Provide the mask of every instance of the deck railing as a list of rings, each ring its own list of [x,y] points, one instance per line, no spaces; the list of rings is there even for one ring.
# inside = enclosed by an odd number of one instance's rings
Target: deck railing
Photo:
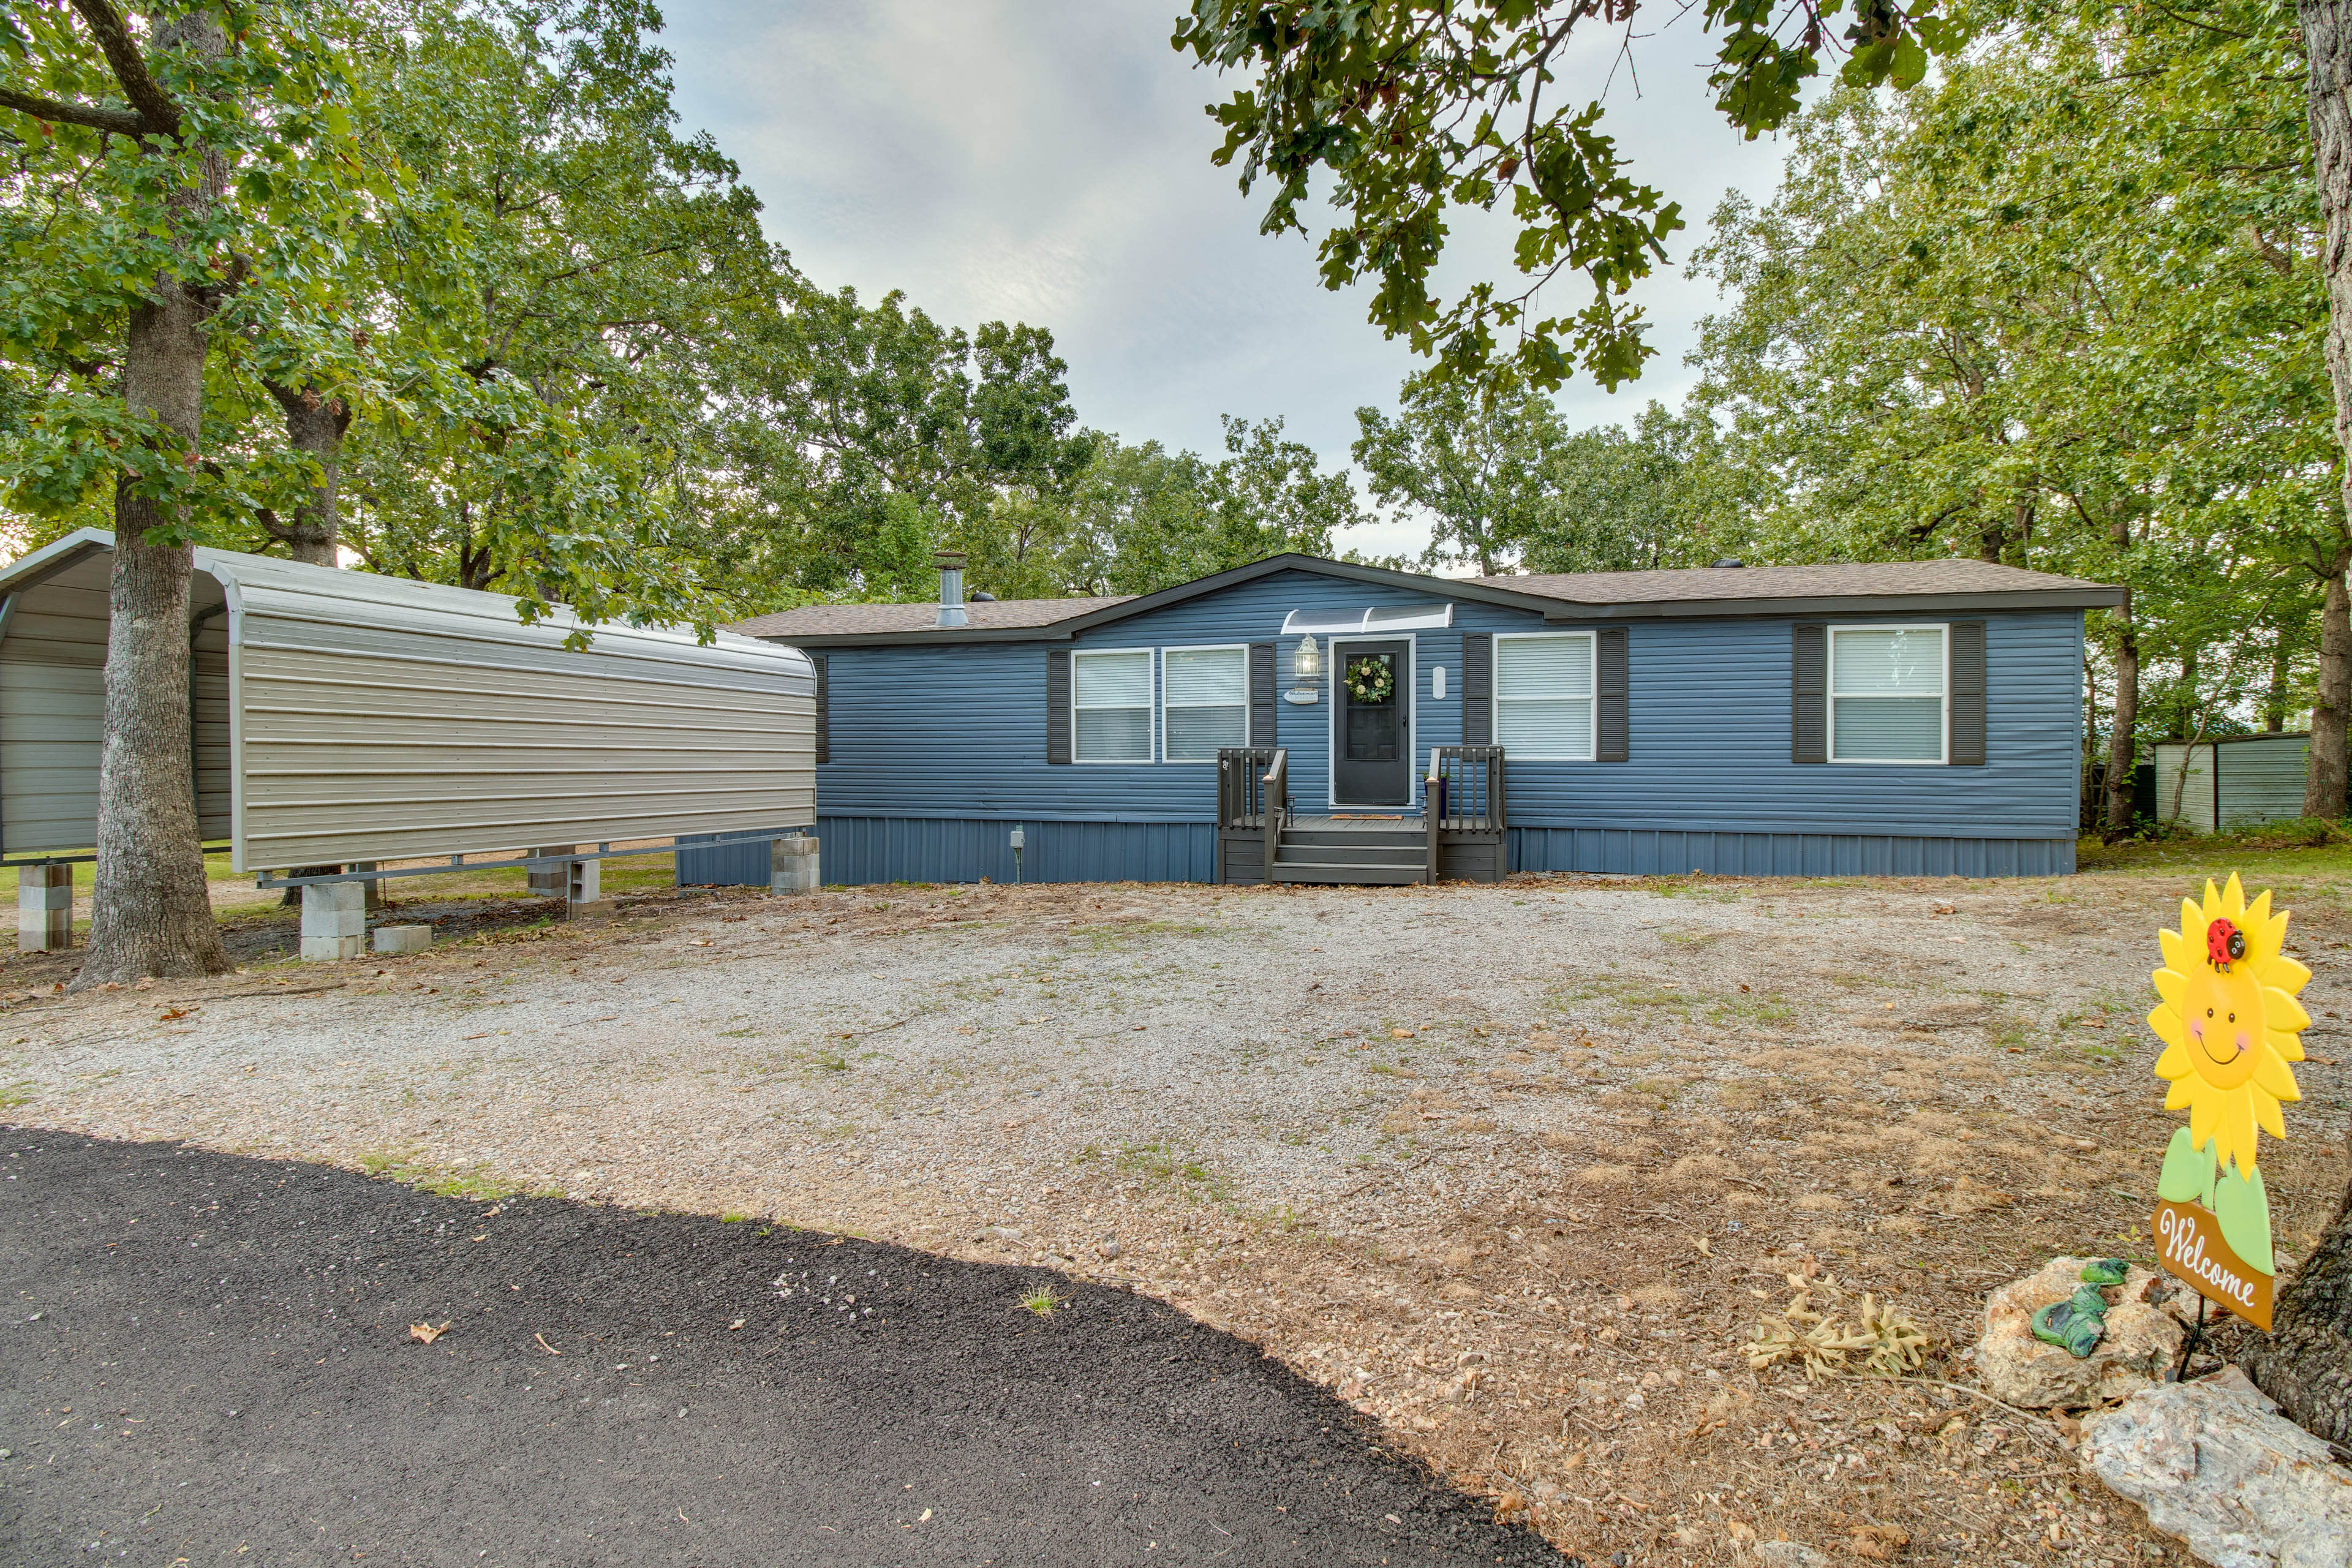
[[[1507,828],[1507,787],[1504,747],[1491,746],[1441,746],[1433,748],[1432,775],[1439,781],[1439,800],[1425,806],[1434,814],[1442,810],[1442,826],[1453,832],[1498,832]]]
[[[1286,748],[1243,747],[1220,749],[1218,755],[1218,819],[1222,845],[1223,834],[1256,831],[1262,856],[1258,876],[1270,876],[1282,835],[1290,819]]]
[[[1425,879],[1433,885],[1441,877],[1442,847],[1485,840],[1492,871],[1472,870],[1472,876],[1498,876],[1505,868],[1503,841],[1507,826],[1507,787],[1504,747],[1489,746],[1433,746],[1430,771],[1424,784]]]

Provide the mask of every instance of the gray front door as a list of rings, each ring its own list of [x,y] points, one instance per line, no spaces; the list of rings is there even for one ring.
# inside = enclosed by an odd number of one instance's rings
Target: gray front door
[[[1334,648],[1337,729],[1333,766],[1334,803],[1342,807],[1404,807],[1412,803],[1411,675],[1410,645],[1402,641],[1338,643]],[[1381,681],[1356,679],[1366,672],[1385,672],[1385,691],[1378,691]],[[1378,700],[1357,696],[1357,687],[1377,693]]]

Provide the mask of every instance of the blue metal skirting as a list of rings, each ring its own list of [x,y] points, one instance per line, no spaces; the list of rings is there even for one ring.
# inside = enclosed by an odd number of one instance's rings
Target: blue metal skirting
[[[829,885],[860,885],[890,882],[1012,882],[1015,877],[1008,833],[1016,825],[1026,830],[1022,879],[1038,882],[1211,881],[1214,875],[1214,828],[1206,823],[1055,822],[877,816],[820,818],[822,878]],[[1832,876],[2033,877],[2069,874],[2076,868],[2074,838],[1923,837],[1900,836],[1519,827],[1509,830],[1510,869],[1633,875]]]
[[[1021,879],[1034,882],[1151,881],[1211,881],[1214,877],[1215,829],[1210,823],[1058,822],[898,817],[820,817],[821,877],[825,883],[856,885],[888,882],[1012,882],[1016,879],[1009,834],[1016,825],[1025,829]]]
[[[769,840],[730,844],[717,848],[698,850],[679,849],[676,855],[676,882],[681,886],[771,886],[772,856]],[[723,835],[681,835],[677,840],[680,845],[709,842],[720,837],[736,837],[739,834]],[[779,836],[800,828],[776,828]]]
[[[2036,877],[2071,874],[2076,869],[2074,838],[1926,837],[1903,836],[1515,827],[1509,831],[1511,870],[1675,876],[1696,870],[1711,875],[1825,877],[1881,876]]]

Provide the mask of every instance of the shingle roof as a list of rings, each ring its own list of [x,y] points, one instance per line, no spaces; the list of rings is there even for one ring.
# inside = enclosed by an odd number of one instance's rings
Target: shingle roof
[[[858,603],[809,605],[756,617],[728,628],[751,637],[786,639],[800,637],[915,632],[935,627],[938,605],[931,603],[904,604]],[[968,605],[970,629],[1009,629],[1041,626],[1125,602],[1129,595],[973,602]]]
[[[1547,620],[1600,617],[1843,613],[1860,609],[2021,607],[2078,608],[2119,604],[2122,590],[2086,580],[1963,559],[1907,562],[1442,578],[1286,553],[1142,596],[1076,597],[973,603],[965,628],[939,628],[933,603],[814,605],[749,620],[727,629],[754,637],[806,645],[1014,639],[1040,632],[1057,638],[1285,571],[1300,571],[1374,585],[1543,611]]]
[[[1717,567],[1606,573],[1494,575],[1468,579],[1489,586],[1580,604],[1615,605],[1763,598],[1792,598],[2033,592],[2098,588],[2090,581],[1967,559],[1746,567]]]

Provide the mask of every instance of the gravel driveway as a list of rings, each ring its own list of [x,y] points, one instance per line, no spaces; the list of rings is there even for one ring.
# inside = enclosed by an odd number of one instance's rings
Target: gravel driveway
[[[1751,1373],[1738,1349],[1798,1271],[1894,1297],[1944,1342],[1935,1376],[1955,1382],[1984,1292],[2056,1250],[2114,1251],[2145,1216],[2168,1124],[2139,1016],[2170,882],[2092,876],[2044,883],[1517,880],[1497,888],[1301,889],[1101,887],[857,889],[793,900],[642,900],[617,921],[496,933],[409,961],[258,969],[223,982],[68,1001],[40,994],[54,959],[13,965],[12,1117],[40,1126],[334,1163],[464,1194],[544,1192],[824,1228],[1134,1288],[1248,1337],[1385,1423],[1397,1438],[1570,1549],[1712,1562],[1782,1531],[1834,1549],[1850,1531],[1900,1527],[1918,1561],[1972,1561],[2040,1542],[2051,1517],[2090,1563],[2147,1544],[2144,1523],[2082,1492],[2070,1459],[2021,1424],[1950,1390],[1914,1384],[1811,1392]],[[2343,1073],[2315,1059],[2273,1186],[2285,1247],[2300,1251],[2342,1186]],[[2332,889],[2296,905],[2318,1057],[2330,1057],[2347,921]]]

